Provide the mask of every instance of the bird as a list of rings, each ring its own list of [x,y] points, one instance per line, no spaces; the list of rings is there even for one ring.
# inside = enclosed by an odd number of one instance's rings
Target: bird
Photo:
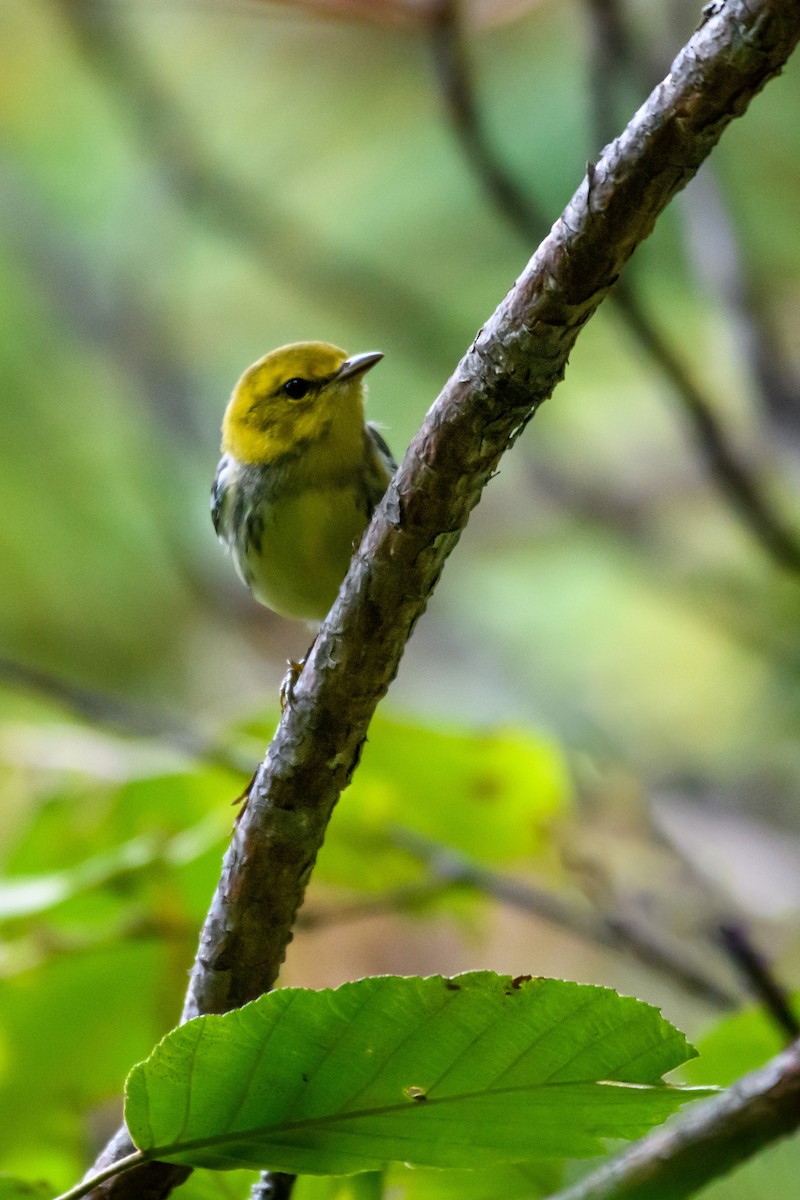
[[[334,602],[353,553],[397,466],[391,452],[376,425],[365,421],[365,376],[384,356],[379,350],[352,355],[327,342],[298,342],[276,348],[248,367],[235,385],[222,422],[221,456],[212,486],[211,513],[216,534],[232,556],[236,570],[257,601],[278,614],[304,620],[317,629]]]

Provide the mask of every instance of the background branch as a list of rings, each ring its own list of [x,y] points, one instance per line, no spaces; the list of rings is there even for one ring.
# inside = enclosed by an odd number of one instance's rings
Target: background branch
[[[735,1007],[739,998],[658,929],[623,916],[603,913],[490,869],[460,853],[406,828],[398,828],[390,835],[397,846],[426,864],[426,880],[319,913],[304,911],[295,923],[298,928],[311,929],[420,907],[452,888],[466,887],[552,923],[598,945],[631,954],[649,968],[660,972],[694,996],[719,1008]],[[249,776],[252,762],[244,751],[207,735],[187,720],[88,688],[0,655],[0,682],[24,688],[66,707],[77,716],[126,735],[154,739],[181,754]],[[800,1031],[785,992],[775,981],[740,924],[731,921],[715,927],[715,937],[737,967],[755,998],[763,1003],[781,1029],[793,1039]]]
[[[800,434],[800,381],[759,302],[758,291],[738,242],[736,229],[712,165],[707,163],[681,201],[688,265],[700,286],[709,289],[727,312],[737,350],[749,370],[750,379],[775,432],[791,436],[796,443]],[[621,107],[626,83],[643,96],[660,76],[664,58],[661,48],[644,45],[641,38],[634,46],[625,0],[584,0],[591,30],[591,84],[594,145],[600,147],[614,135],[620,115],[626,110]],[[683,16],[679,5],[672,0],[673,25],[680,26]]]
[[[627,951],[646,966],[663,974],[689,994],[719,1008],[728,1009],[736,1007],[739,998],[662,933],[631,918],[609,916],[578,905],[557,895],[489,869],[461,854],[407,829],[398,829],[393,833],[397,845],[425,862],[432,879],[470,888],[510,906],[538,917],[589,941],[616,950]]]
[[[395,675],[406,642],[471,512],[504,453],[563,376],[568,356],[582,328],[611,289],[625,263],[675,193],[687,183],[731,121],[785,61],[800,36],[800,6],[779,0],[731,0],[710,16],[673,63],[672,70],[589,174],[515,285],[479,333],[437,400],[411,445],[354,558],[338,599],[325,622],[258,774],[224,860],[222,874],[204,926],[184,1008],[184,1019],[241,1005],[273,986],[332,810],[357,765],[371,716]],[[159,1194],[146,1188],[146,1166],[110,1190],[115,1196]]]
[[[722,422],[715,416],[713,405],[692,378],[687,368],[669,346],[637,296],[629,278],[619,282],[611,300],[635,340],[655,362],[680,399],[698,449],[718,490],[777,565],[800,574],[800,541],[775,510],[756,478],[752,477],[729,442]],[[432,27],[431,41],[437,73],[447,114],[466,159],[493,204],[528,245],[537,242],[547,228],[546,220],[536,204],[509,173],[496,154],[482,122],[473,87],[460,24],[458,0],[440,0]],[[605,132],[611,116],[613,96],[608,73],[612,55],[630,55],[619,10],[608,0],[593,0],[594,28],[599,31],[596,41],[603,46],[603,58],[594,75],[599,89],[596,137]]]
[[[754,998],[761,1004],[778,1029],[789,1042],[800,1037],[800,1023],[790,1001],[788,993],[777,979],[764,957],[753,944],[745,929],[738,923],[726,922],[719,925],[716,931],[717,939],[739,971]]]
[[[638,70],[636,54],[633,48],[622,6],[619,0],[585,0],[585,9],[589,24],[591,51],[590,58],[590,78],[592,134],[592,145],[599,150],[613,134],[618,122],[618,95],[622,81],[636,74],[635,83],[639,84],[644,71]],[[661,73],[650,72],[648,67],[649,83],[640,87],[640,94],[644,94]]]
[[[760,301],[760,289],[742,253],[733,219],[726,203],[715,171],[709,162],[699,174],[693,186],[682,198],[681,208],[688,261],[700,286],[711,292],[727,313],[736,347],[746,366],[773,435],[792,438],[796,448],[800,440],[800,377],[796,366],[790,359]]]
[[[165,746],[183,755],[248,776],[252,771],[252,763],[245,754],[221,740],[208,735],[199,728],[163,710],[153,708],[91,688],[85,687],[47,671],[0,655],[0,683],[21,688],[52,700],[82,719],[128,735],[156,739]]]
[[[741,253],[736,231],[711,161],[706,163],[680,201],[688,268],[701,288],[711,292],[727,312],[735,345],[748,371],[755,394],[774,429],[797,439],[800,434],[800,382],[758,302],[757,291]],[[584,0],[591,27],[591,87],[594,143],[598,148],[615,135],[627,85],[644,95],[662,73],[657,66],[664,56],[632,41],[624,0]],[[737,476],[737,463],[702,392],[698,391],[685,367],[650,321],[643,323],[641,303],[635,301],[628,315],[631,331],[639,334],[643,348],[662,363],[685,399],[698,442],[722,480],[728,479],[732,502],[740,507],[741,484]],[[775,541],[774,523],[760,521],[761,496],[745,496],[741,518],[746,521],[751,510],[763,541],[778,562],[787,554],[783,537]],[[628,288],[618,297],[629,304],[633,298]]]
[[[336,907],[328,912],[302,912],[296,922],[296,928],[311,929],[422,907],[453,888],[465,887],[554,924],[592,943],[631,954],[649,968],[661,972],[690,994],[716,1007],[734,1008],[739,1000],[733,990],[723,985],[652,924],[603,913],[488,868],[458,852],[409,829],[397,828],[389,835],[397,846],[425,864],[428,875],[423,881]],[[164,746],[197,760],[249,775],[252,765],[244,751],[207,736],[186,720],[90,689],[86,689],[51,674],[0,656],[0,681],[20,686],[62,704],[76,715],[127,735],[158,739]],[[740,926],[729,923],[723,929],[735,931],[737,947],[742,942],[760,965],[759,980],[765,972],[763,961],[754,953]],[[738,953],[732,957],[759,999],[764,997],[764,985],[757,986]],[[782,1028],[787,1029],[785,1012],[788,1002],[785,997],[776,1017]],[[730,955],[730,939],[720,934],[720,942]],[[791,1036],[797,1036],[800,1030],[791,1026]]]

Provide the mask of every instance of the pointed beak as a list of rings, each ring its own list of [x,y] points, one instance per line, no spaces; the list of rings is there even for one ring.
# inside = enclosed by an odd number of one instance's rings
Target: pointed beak
[[[366,372],[379,362],[384,356],[382,352],[375,351],[358,354],[347,358],[341,366],[335,377],[337,381],[352,378]]]

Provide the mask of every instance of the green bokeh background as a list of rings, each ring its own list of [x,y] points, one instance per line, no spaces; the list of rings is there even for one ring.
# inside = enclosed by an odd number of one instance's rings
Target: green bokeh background
[[[448,124],[427,39],[419,29],[324,18],[263,0],[114,0],[0,0],[0,803],[0,850],[8,880],[46,881],[38,902],[3,899],[0,1127],[12,1128],[0,1168],[69,1183],[112,1122],[123,1070],[174,1021],[242,773],[175,753],[174,725],[200,730],[255,764],[269,735],[283,660],[306,649],[307,631],[254,605],[216,543],[207,512],[221,413],[241,369],[278,343],[314,337],[386,355],[370,379],[369,413],[400,456],[457,360],[536,248],[512,232],[465,163]],[[389,817],[499,864],[525,859],[554,887],[568,887],[551,828],[577,797],[599,807],[605,896],[644,869],[638,812],[653,797],[725,896],[759,923],[785,977],[796,978],[800,753],[800,579],[776,568],[711,482],[672,390],[606,304],[579,339],[563,384],[538,414],[487,490],[410,645],[364,763],[365,776],[322,863],[321,899],[415,882],[419,872],[370,839]],[[799,537],[800,63],[796,58],[725,134],[710,163],[757,313],[795,397],[795,416],[778,419],[759,391],[747,352],[749,330],[708,272],[723,261],[709,230],[700,250],[690,236],[709,204],[696,186],[672,206],[629,268],[654,318],[702,385],[739,452]],[[485,128],[499,156],[553,221],[600,150],[592,138],[591,37],[583,6],[542,2],[477,6],[466,37]],[[442,916],[324,946],[325,931],[301,935],[287,969],[291,983],[326,983],[378,970],[534,969],[612,984],[659,1002],[694,1035],[713,1015],[633,968],[566,940],[482,914],[462,899]],[[626,9],[638,63],[667,64],[700,19],[699,5],[639,1]],[[619,87],[618,128],[646,95],[640,81]],[[667,920],[683,934],[680,888],[671,889]],[[511,848],[528,786],[532,819]],[[475,808],[501,817],[484,840]],[[75,688],[95,715],[77,719]],[[73,690],[66,705],[53,695],[54,680]],[[228,1194],[198,1178],[196,1194]]]

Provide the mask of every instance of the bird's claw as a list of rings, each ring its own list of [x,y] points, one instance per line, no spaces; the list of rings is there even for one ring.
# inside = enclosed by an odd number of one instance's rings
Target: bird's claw
[[[287,670],[281,682],[279,695],[281,711],[283,712],[287,706],[291,708],[293,705],[295,687],[305,664],[306,659],[304,658],[298,661],[292,660],[288,660],[287,665]]]
[[[258,767],[254,772],[245,788],[237,798],[231,802],[232,806],[240,805],[234,821],[234,828],[239,824],[245,812],[250,795],[251,790],[258,774]]]

